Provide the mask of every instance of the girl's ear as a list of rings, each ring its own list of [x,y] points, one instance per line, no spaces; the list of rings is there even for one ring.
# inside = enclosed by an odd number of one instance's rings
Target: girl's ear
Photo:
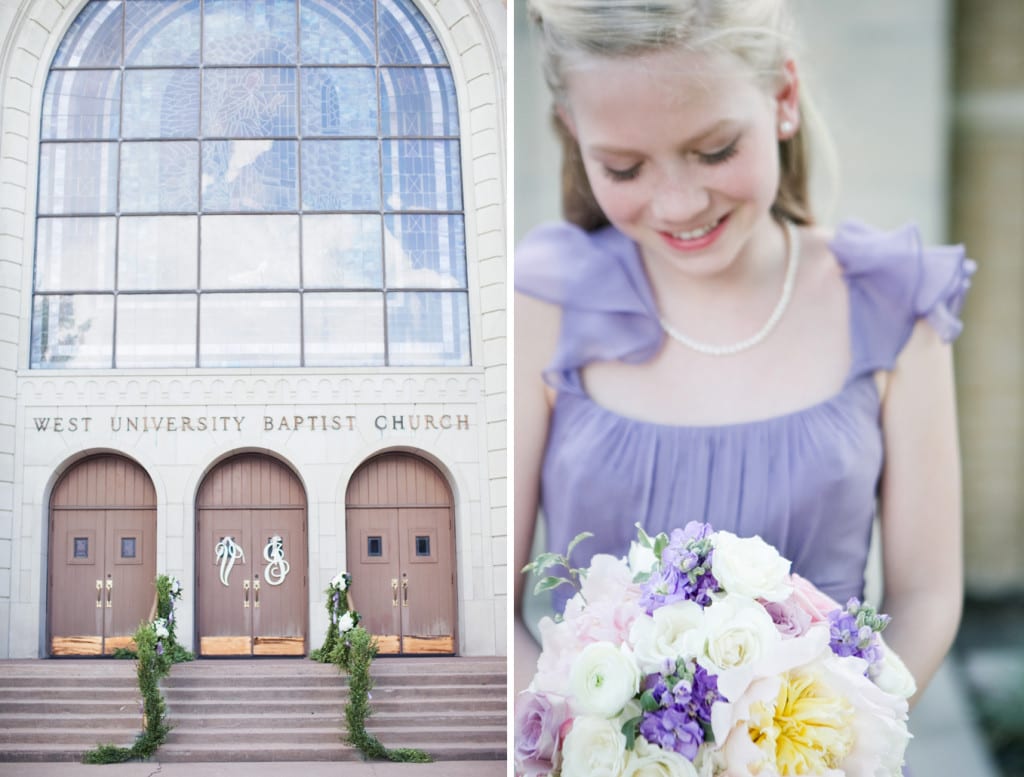
[[[796,134],[800,125],[799,94],[799,77],[795,61],[790,58],[784,61],[780,82],[775,94],[775,98],[777,109],[776,121],[780,140],[786,140]]]

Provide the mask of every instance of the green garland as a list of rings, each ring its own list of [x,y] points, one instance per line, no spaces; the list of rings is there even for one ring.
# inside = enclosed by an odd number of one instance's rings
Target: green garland
[[[166,705],[159,688],[159,681],[168,674],[173,663],[193,660],[194,656],[177,642],[175,608],[182,594],[180,582],[174,577],[159,575],[156,580],[157,599],[156,616],[152,622],[142,622],[133,636],[136,650],[119,649],[114,656],[121,658],[129,657],[137,660],[137,677],[143,701],[143,730],[130,748],[111,745],[101,745],[85,754],[83,762],[89,764],[120,763],[131,760],[141,760],[149,758],[165,740],[171,728],[165,723]]]
[[[159,681],[169,673],[172,664],[171,651],[163,649],[162,640],[168,637],[167,629],[155,621],[141,624],[133,636],[136,646],[137,676],[143,700],[143,730],[130,748],[109,745],[101,745],[85,754],[83,762],[89,764],[118,763],[132,760],[149,758],[165,740],[170,728],[165,721],[166,705],[159,688]]]
[[[431,757],[421,750],[409,748],[388,749],[375,737],[365,730],[365,721],[372,713],[369,703],[370,692],[374,685],[370,672],[370,666],[379,649],[372,636],[363,627],[356,627],[349,632],[347,641],[351,644],[348,652],[349,696],[345,711],[349,743],[358,748],[367,758],[384,759],[396,762],[428,763],[432,761]],[[340,655],[340,651],[335,651],[335,655]]]
[[[326,590],[326,607],[330,622],[323,646],[311,652],[310,657],[314,660],[323,663],[336,663],[344,669],[348,668],[349,641],[340,639],[360,623],[360,616],[350,605],[348,590],[351,584],[351,575],[346,572],[341,572],[334,577]],[[339,656],[334,655],[340,651]]]

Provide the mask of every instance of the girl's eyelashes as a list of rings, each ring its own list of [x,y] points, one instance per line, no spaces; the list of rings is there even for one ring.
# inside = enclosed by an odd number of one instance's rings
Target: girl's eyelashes
[[[720,150],[710,153],[698,153],[698,157],[703,164],[712,165],[720,164],[729,160],[737,153],[739,138],[737,138]]]
[[[642,162],[626,169],[619,169],[608,167],[607,165],[603,166],[603,170],[608,177],[614,181],[629,181],[634,179],[639,175]]]

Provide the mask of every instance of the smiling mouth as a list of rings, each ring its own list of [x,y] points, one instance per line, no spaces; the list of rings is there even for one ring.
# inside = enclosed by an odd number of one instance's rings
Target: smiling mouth
[[[715,221],[694,230],[674,233],[670,233],[674,239],[686,241],[695,240],[703,237],[712,232],[721,222],[723,218],[720,218]]]

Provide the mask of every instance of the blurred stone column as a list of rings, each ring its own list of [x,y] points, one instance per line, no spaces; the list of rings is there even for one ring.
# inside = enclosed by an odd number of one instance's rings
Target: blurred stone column
[[[1024,281],[1024,22],[1024,4],[1019,0],[958,0],[955,33],[957,68],[951,204],[952,236],[965,244],[980,268],[966,306],[966,329],[956,348],[964,480],[967,581],[969,592],[982,595],[1024,589],[1024,476]]]

